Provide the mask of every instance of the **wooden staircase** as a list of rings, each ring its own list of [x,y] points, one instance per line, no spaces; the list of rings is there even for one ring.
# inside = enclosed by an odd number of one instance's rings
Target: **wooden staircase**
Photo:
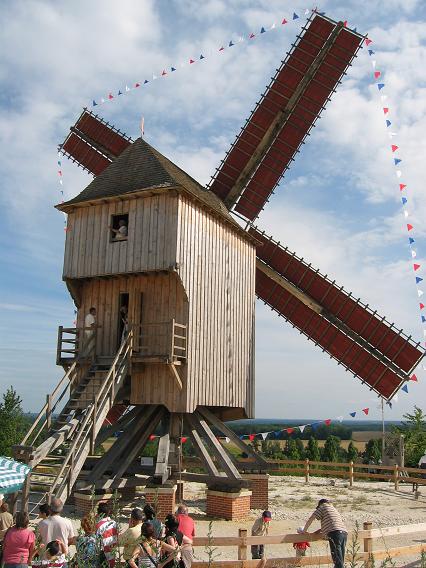
[[[50,500],[53,495],[65,501],[70,495],[75,482],[89,454],[94,453],[97,436],[109,411],[112,407],[128,373],[133,336],[131,331],[120,347],[110,366],[104,361],[96,361],[89,369],[86,375],[72,391],[57,419],[53,422],[53,413],[59,402],[67,395],[70,383],[76,374],[77,362],[73,363],[52,393],[48,395],[46,403],[30,430],[20,445],[13,448],[15,458],[28,464],[32,468],[21,493],[21,509],[29,512],[31,516],[36,516],[39,503]],[[46,439],[40,444],[36,445],[42,434],[46,434]]]

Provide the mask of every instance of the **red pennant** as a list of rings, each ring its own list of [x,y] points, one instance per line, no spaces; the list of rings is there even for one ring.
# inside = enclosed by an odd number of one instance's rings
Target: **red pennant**
[[[413,374],[410,378],[411,381],[418,382],[418,378],[417,378],[416,374]]]
[[[219,52],[224,50],[224,49],[223,45],[220,49],[219,47]]]
[[[284,24],[288,23],[286,19],[284,18],[282,21],[282,25],[286,25]]]
[[[249,436],[249,440],[252,441],[254,440],[255,436],[255,434],[250,434]]]
[[[64,227],[64,231],[67,232],[68,231],[68,227]]]
[[[187,437],[182,437],[181,440],[182,443],[186,443],[187,441]]]
[[[136,88],[140,87],[140,83],[136,83],[135,85],[135,89]]]
[[[324,421],[325,425],[329,426],[331,423],[331,419],[328,419]]]
[[[367,46],[369,45],[374,41],[368,38],[367,39],[366,37],[365,42]]]
[[[376,79],[380,77],[381,76],[381,72],[379,71],[375,71],[374,74],[374,76]]]
[[[151,441],[155,440],[156,436],[152,434],[149,436],[149,440]]]
[[[421,266],[420,264],[413,264],[414,271],[417,271]]]
[[[421,310],[425,308],[425,305],[422,303],[420,303],[419,306],[420,306],[420,310]]]
[[[60,170],[59,169],[58,173],[61,177],[62,175],[62,171]]]
[[[110,93],[109,92],[108,99],[110,100],[114,98],[114,96]]]
[[[294,428],[287,428],[286,430],[288,434],[292,434],[294,432]]]
[[[255,34],[253,33],[252,32],[249,36],[249,39],[251,39],[255,38]]]
[[[166,70],[163,70],[161,75],[163,76],[167,75],[167,74]]]
[[[397,145],[393,145],[391,146],[392,152],[396,152],[394,151],[398,150],[399,147]]]
[[[407,230],[409,231],[413,230],[413,226],[411,224],[407,224]]]
[[[365,408],[361,410],[363,411],[365,415],[368,415],[369,413],[369,408]]]
[[[403,191],[406,186],[407,188],[406,184],[401,184],[403,183],[399,184],[399,187],[400,191]]]
[[[389,110],[389,109],[388,107],[384,107],[383,110],[385,115],[388,114]]]
[[[343,25],[345,28],[346,26],[347,28],[348,22],[346,19],[343,23]]]
[[[192,64],[196,62],[192,59],[190,59],[189,62],[189,64]]]

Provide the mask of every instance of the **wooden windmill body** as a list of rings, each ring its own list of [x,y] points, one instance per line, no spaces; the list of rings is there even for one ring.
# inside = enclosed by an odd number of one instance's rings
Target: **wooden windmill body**
[[[153,480],[162,484],[180,470],[179,446],[183,435],[189,435],[207,473],[199,478],[212,485],[243,485],[241,473],[245,468],[264,470],[268,465],[229,430],[222,421],[254,416],[254,305],[255,295],[375,392],[389,400],[407,379],[424,354],[416,343],[370,308],[253,225],[362,44],[363,36],[314,12],[206,189],[140,138],[134,142],[85,109],[60,149],[96,177],[79,196],[57,207],[69,215],[63,276],[78,309],[77,329],[59,328],[58,361],[67,373],[47,401],[34,426],[16,452],[16,456],[29,462],[36,473],[51,452],[65,444],[67,450],[47,493],[68,497],[84,465],[87,482],[103,488],[134,484],[139,467],[137,460],[152,433],[159,428],[160,436]],[[85,317],[92,306],[97,309],[97,333],[89,354],[83,348]],[[217,439],[218,433],[230,438],[253,458],[249,465],[236,462]],[[123,433],[101,459],[92,461],[87,456],[117,429]],[[70,386],[69,399],[55,424],[51,418],[58,398],[65,399]],[[112,230],[121,219],[128,229],[127,239],[117,240]],[[125,306],[128,311],[128,333],[123,333],[119,310]],[[37,446],[38,429],[50,431],[46,441]],[[22,496],[26,504],[32,483],[30,478]],[[235,215],[244,221],[244,227],[237,223]]]

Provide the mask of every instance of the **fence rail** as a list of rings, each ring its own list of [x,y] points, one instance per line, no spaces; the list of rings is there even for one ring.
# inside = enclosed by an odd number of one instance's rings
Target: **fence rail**
[[[253,537],[248,535],[246,529],[239,529],[239,536],[217,537],[195,537],[193,547],[237,547],[238,560],[197,561],[192,563],[192,568],[204,568],[208,566],[212,568],[272,568],[292,566],[323,565],[334,564],[330,555],[309,555],[299,558],[294,556],[288,557],[266,558],[262,560],[247,560],[250,545],[276,545],[286,543],[295,543],[305,541],[311,542],[324,540],[321,536],[315,533],[305,534],[289,534]],[[386,536],[422,533],[426,532],[426,523],[378,528],[373,528],[372,523],[366,522],[358,533],[359,552],[352,558],[347,555],[347,561],[358,561],[364,562],[364,568],[373,568],[375,560],[390,559],[403,556],[426,553],[426,542],[417,544],[374,550],[374,540]]]

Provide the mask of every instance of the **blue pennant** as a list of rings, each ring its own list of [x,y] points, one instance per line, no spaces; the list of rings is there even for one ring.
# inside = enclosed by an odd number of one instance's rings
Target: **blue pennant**
[[[299,16],[295,13],[293,13],[293,18],[291,19],[295,20],[299,18]]]
[[[274,431],[274,435],[276,439],[279,439],[281,435],[281,432],[280,431],[276,431],[275,433]]]
[[[64,192],[62,189],[60,192],[63,196]],[[424,317],[423,315],[422,317]]]
[[[352,412],[351,411],[350,416],[354,418],[356,416],[356,412]]]
[[[61,161],[59,161],[57,162],[60,167],[61,165]]]
[[[374,54],[375,52],[373,50],[369,49],[368,52],[370,56]]]
[[[377,86],[379,91],[385,87],[385,84],[384,83],[381,83],[377,84]]]
[[[425,323],[426,321],[426,316],[421,315],[423,316],[420,317],[422,318],[422,322]]]
[[[93,100],[92,105],[94,107],[98,105],[98,102],[97,104],[95,100]]]
[[[176,71],[176,68],[172,67],[171,68],[171,72]]]
[[[228,45],[228,47],[230,47],[234,46],[234,43],[231,41],[233,40],[231,40]]]
[[[401,389],[402,390],[407,393],[408,393],[408,385],[405,384]]]
[[[392,410],[392,402],[390,401],[386,401],[386,403]]]
[[[201,54],[199,58],[201,60],[205,58],[205,57]]]
[[[409,243],[410,245],[415,243],[415,239],[411,237],[409,237]]]
[[[263,26],[260,31],[261,34],[266,32],[265,28]]]
[[[149,81],[145,79],[144,82],[144,84],[147,84]]]
[[[391,126],[391,121],[390,120],[386,120],[386,126],[389,127]]]
[[[357,32],[357,28],[356,27],[352,29],[354,30],[352,31]]]
[[[122,95],[122,93],[120,89],[118,92],[118,96],[121,95]]]
[[[320,422],[316,422],[314,423],[313,423],[310,425],[313,430],[315,430],[320,426]]]
[[[402,162],[402,159],[394,158],[394,162],[396,166],[397,165],[401,162]]]
[[[244,435],[240,435],[239,437],[242,441],[244,439]]]
[[[403,197],[401,199],[403,204],[405,205],[407,202],[408,201],[407,198]]]
[[[423,278],[416,276],[416,284],[419,284],[422,280],[423,282]]]

